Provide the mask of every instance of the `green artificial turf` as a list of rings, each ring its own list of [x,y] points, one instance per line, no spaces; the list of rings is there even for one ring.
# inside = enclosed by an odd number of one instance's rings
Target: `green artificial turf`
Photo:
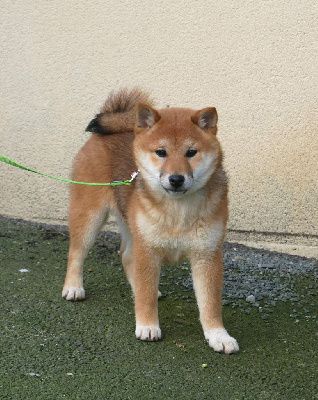
[[[84,279],[87,298],[84,302],[72,303],[62,299],[61,294],[67,261],[68,239],[67,233],[2,218],[0,222],[0,287],[0,399],[20,400],[29,399],[137,399],[215,399],[219,400],[250,399],[276,399],[301,400],[318,399],[317,369],[318,325],[316,319],[303,316],[296,320],[289,317],[296,305],[289,302],[278,302],[267,320],[255,308],[248,314],[228,304],[223,309],[225,324],[230,334],[238,340],[241,350],[239,354],[229,356],[215,353],[205,342],[198,319],[198,313],[193,294],[175,283],[189,276],[188,267],[176,268],[164,267],[160,287],[165,296],[158,302],[163,339],[156,344],[135,340],[133,300],[118,257],[119,239],[115,236],[99,238],[85,265]],[[309,314],[317,311],[317,283],[300,275],[296,281],[298,292],[303,294]],[[313,294],[308,297],[308,286]]]

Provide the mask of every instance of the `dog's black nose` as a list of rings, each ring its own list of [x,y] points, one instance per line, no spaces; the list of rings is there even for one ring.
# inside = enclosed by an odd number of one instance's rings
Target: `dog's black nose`
[[[176,189],[182,186],[185,180],[184,176],[182,175],[172,175],[169,177],[169,181],[172,187]]]

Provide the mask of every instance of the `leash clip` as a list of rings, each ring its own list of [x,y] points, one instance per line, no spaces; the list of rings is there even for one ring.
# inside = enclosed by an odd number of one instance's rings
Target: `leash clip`
[[[139,175],[140,171],[138,170],[136,171],[134,171],[131,175],[131,179],[128,181],[131,182],[134,180],[135,180],[135,178]]]

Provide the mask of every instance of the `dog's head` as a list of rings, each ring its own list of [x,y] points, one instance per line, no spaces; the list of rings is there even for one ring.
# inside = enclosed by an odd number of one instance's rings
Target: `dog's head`
[[[147,185],[154,191],[164,193],[170,196],[181,196],[187,193],[192,193],[204,187],[221,163],[222,155],[220,144],[216,137],[217,129],[217,113],[215,108],[211,107],[197,111],[183,108],[166,108],[158,111],[148,105],[140,104],[137,109],[136,114],[134,149],[135,160]]]

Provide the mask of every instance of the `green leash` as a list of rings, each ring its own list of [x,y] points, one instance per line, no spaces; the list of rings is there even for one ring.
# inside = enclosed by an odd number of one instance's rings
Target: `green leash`
[[[38,174],[47,177],[60,181],[70,183],[83,185],[98,186],[112,186],[127,185],[131,185],[139,173],[139,171],[135,172],[134,171],[131,175],[131,179],[130,180],[120,181],[115,181],[108,183],[98,183],[80,182],[62,178],[57,177],[34,170],[17,163],[14,161],[0,154],[0,161],[18,168]]]

